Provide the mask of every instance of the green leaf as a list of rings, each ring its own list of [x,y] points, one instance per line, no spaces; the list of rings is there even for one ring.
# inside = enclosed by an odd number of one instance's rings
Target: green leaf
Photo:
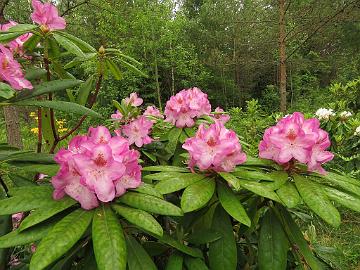
[[[271,210],[268,210],[261,222],[260,228],[259,247],[259,256],[258,254],[259,268],[261,270],[279,270],[286,269],[287,263],[287,253],[289,249],[289,242],[280,222]]]
[[[186,168],[174,166],[150,166],[142,168],[142,171],[146,171],[163,172],[188,172],[190,171]]]
[[[157,191],[153,186],[153,185],[145,183],[142,183],[140,186],[134,189],[130,189],[133,191],[141,193],[146,194],[157,197],[161,199],[163,199],[163,198],[162,194]]]
[[[47,74],[47,72],[46,70],[41,68],[37,68],[33,67],[34,68],[30,68],[25,71],[25,78],[28,80],[32,80],[37,79]],[[31,90],[29,91],[33,91],[35,90]],[[24,91],[23,89],[22,91]]]
[[[34,34],[23,44],[23,48],[27,51],[33,51],[37,46],[41,40],[42,38],[41,36]]]
[[[243,165],[254,166],[252,165],[257,166],[271,167],[275,167],[278,165],[271,160],[256,158],[249,156],[247,156],[247,160],[246,161]]]
[[[61,31],[57,32],[57,34],[58,34],[65,37],[69,40],[73,42],[75,44],[84,52],[95,53],[97,52],[96,49],[86,42],[72,35],[67,32]]]
[[[155,234],[161,236],[163,235],[163,230],[161,226],[152,215],[142,210],[130,208],[115,204],[113,204],[112,207],[116,212],[127,220],[131,223],[137,226]]]
[[[141,244],[138,243],[135,238],[130,235],[126,235],[126,241],[128,253],[128,269],[131,270],[157,270],[156,266],[150,257],[144,249]]]
[[[126,270],[127,249],[122,228],[115,214],[109,206],[102,205],[97,208],[94,216],[92,230],[93,246],[97,264],[99,270],[112,270],[116,269],[121,270]]]
[[[84,106],[88,103],[87,102],[89,95],[94,88],[95,79],[94,76],[90,76],[80,87],[76,100],[76,104],[77,103]]]
[[[294,178],[297,189],[307,206],[312,210],[325,221],[336,228],[340,225],[341,221],[340,215],[338,211],[329,200],[326,195],[323,191],[322,187],[306,178],[299,175],[294,175],[293,178]]]
[[[53,154],[39,153],[29,152],[25,152],[27,153],[15,153],[14,155],[10,155],[7,160],[7,161],[20,162],[26,162],[30,163],[31,162],[35,164],[35,163],[46,164],[53,164],[57,163],[54,160],[54,156]]]
[[[5,83],[1,82],[0,83],[0,97],[7,99],[9,99],[15,95],[15,90],[9,85]]]
[[[93,211],[86,211],[82,209],[78,209],[68,215],[58,222],[45,237],[41,241],[31,259],[30,266],[31,270],[43,269],[59,258],[69,250],[83,235],[90,224],[93,216]]]
[[[183,258],[180,254],[176,253],[173,253],[168,259],[165,269],[166,270],[182,270],[183,268]]]
[[[32,98],[46,94],[51,93],[53,93],[59,91],[64,91],[69,88],[72,88],[81,84],[82,82],[83,81],[72,79],[61,79],[63,80],[58,80],[48,81],[44,82],[39,85],[35,86],[34,89],[21,91],[21,93],[12,101],[18,101]]]
[[[55,39],[59,44],[61,46],[67,50],[69,52],[80,57],[85,57],[85,55],[83,51],[72,41],[68,38],[58,34],[59,33],[53,33],[53,35]]]
[[[15,186],[19,187],[22,186],[36,186],[36,184],[35,182],[24,177],[16,174],[10,174],[8,175],[11,180]]]
[[[175,216],[182,216],[183,214],[182,210],[176,206],[166,201],[156,197],[150,195],[132,192],[127,192],[116,201],[118,201],[123,203],[134,208],[135,208],[156,214]]]
[[[185,264],[187,269],[190,270],[208,270],[208,268],[203,260],[199,258],[185,257]]]
[[[17,38],[23,34],[24,33],[18,32],[11,33],[9,32],[0,32],[0,43],[4,44],[8,43],[13,40]]]
[[[6,31],[9,33],[16,33],[18,32],[22,34],[31,32],[33,30],[38,28],[39,27],[38,25],[30,24],[18,24],[11,27]]]
[[[293,219],[288,211],[281,205],[277,205],[275,209],[277,211],[278,209],[278,216],[288,237],[293,246],[296,246],[296,250],[293,252],[295,255],[300,253],[302,256],[298,256],[298,263],[302,265],[304,260],[308,266],[309,265],[311,270],[322,270],[321,264],[314,255],[311,250],[300,229]]]
[[[156,180],[161,181],[175,179],[180,179],[187,175],[190,175],[190,172],[185,173],[183,172],[173,172],[163,171],[165,172],[160,172],[149,174],[144,176],[143,179],[148,180]]]
[[[195,231],[191,234],[187,240],[190,243],[197,245],[205,244],[216,241],[217,240],[221,238],[221,234],[219,232],[209,229],[202,229],[204,230]]]
[[[178,175],[178,177],[175,177],[171,178],[161,181],[156,184],[155,189],[162,194],[166,194],[174,192],[185,188],[205,178],[207,176],[203,175],[194,173],[183,173]]]
[[[123,65],[135,73],[136,73],[144,77],[149,77],[146,74],[133,65],[121,59],[118,60],[123,64],[121,65]]]
[[[241,223],[244,224],[249,227],[251,226],[251,221],[246,212],[240,201],[229,187],[222,183],[218,183],[218,194],[219,200],[221,204],[227,213],[229,214],[235,219]]]
[[[218,240],[210,243],[209,246],[209,259],[210,269],[225,270],[236,269],[237,263],[237,250],[236,243],[231,222],[229,216],[221,206],[217,206],[217,207],[213,216],[212,229],[220,233],[222,237]]]
[[[18,230],[22,231],[33,226],[50,218],[58,213],[62,212],[64,210],[69,208],[77,203],[76,201],[69,197],[66,197],[61,200],[50,203],[43,208],[38,209],[30,213],[30,215],[25,218],[21,223]]]
[[[178,143],[179,137],[182,132],[182,130],[181,128],[173,127],[169,132],[167,136],[168,138],[168,142],[165,148],[165,149],[169,154],[173,155],[176,149]]]
[[[338,203],[346,207],[355,211],[360,212],[360,197],[343,192],[333,188],[328,187],[324,187],[324,190],[329,199],[333,200]]]
[[[0,237],[7,234],[7,233],[11,232],[13,228],[12,223],[12,219],[11,215],[3,215],[5,216],[0,216]],[[5,248],[4,249],[0,249],[0,269],[5,269],[7,268],[9,253],[9,249]],[[1,199],[6,197],[6,192],[1,190],[0,193],[0,197]]]
[[[5,235],[0,237],[0,248],[5,248],[24,245],[30,243],[32,243],[41,239],[47,235],[49,231],[53,228],[54,224],[52,223],[45,223],[36,226],[24,232],[20,232],[20,230],[18,229],[11,232]]]
[[[42,108],[41,111],[41,117],[42,129],[43,141],[44,139],[43,147],[44,151],[49,152],[55,140],[51,124],[51,120],[50,109],[46,108]],[[57,128],[55,124],[55,132],[57,132]]]
[[[98,53],[88,53],[84,55],[86,56],[80,57],[75,57],[73,60],[66,64],[65,65],[63,68],[65,69],[69,69],[73,67],[77,66],[85,62],[96,58],[97,54]]]
[[[97,118],[102,118],[102,116],[98,113],[92,110],[81,105],[69,102],[61,101],[35,101],[32,100],[28,101],[22,101],[13,103],[14,105],[21,106],[31,106],[40,107],[51,108],[57,110],[75,114],[86,115]]]
[[[339,186],[345,190],[355,194],[356,195],[360,194],[360,188],[359,181],[353,178],[348,177],[341,175],[329,172],[327,175],[321,177],[324,178],[333,184]]]
[[[41,198],[45,199],[48,198],[52,198],[53,187],[49,185],[37,185],[35,186],[31,185],[27,185],[29,186],[14,187],[10,188],[8,192],[11,196],[17,197],[22,196],[34,198]],[[51,200],[52,203],[55,200]]]
[[[106,65],[116,80],[121,80],[122,78],[122,74],[119,68],[112,60],[108,59],[106,59]]]
[[[300,202],[300,197],[298,192],[294,184],[290,182],[288,182],[285,184],[279,189],[276,192],[280,199],[287,207],[292,208],[299,204]]]
[[[236,190],[237,191],[239,191],[241,188],[239,180],[237,177],[229,173],[223,172],[219,172],[218,174],[226,181],[230,184],[230,186]]]
[[[245,180],[239,179],[239,182],[242,187],[260,196],[265,197],[278,202],[281,202],[280,198],[277,195],[273,190],[272,188],[267,186],[266,183],[260,183],[252,181]]]
[[[203,207],[212,197],[214,193],[215,189],[215,183],[214,179],[205,178],[205,179],[198,181],[195,183],[187,187],[184,191],[181,198],[181,207],[184,212],[185,213],[197,210]]]

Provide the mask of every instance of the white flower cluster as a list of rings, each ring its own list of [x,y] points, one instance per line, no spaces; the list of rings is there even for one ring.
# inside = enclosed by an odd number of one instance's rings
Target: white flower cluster
[[[360,136],[360,126],[358,126],[355,131],[354,134],[356,136]]]
[[[352,113],[348,111],[344,111],[340,113],[340,117],[343,118],[348,118],[352,116]]]
[[[321,108],[317,110],[315,114],[318,119],[321,120],[329,120],[330,117],[335,115],[334,111],[331,109]]]

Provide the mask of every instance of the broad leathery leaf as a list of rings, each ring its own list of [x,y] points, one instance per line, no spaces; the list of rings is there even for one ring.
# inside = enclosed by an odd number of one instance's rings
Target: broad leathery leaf
[[[63,68],[62,63],[59,62],[54,60],[53,62],[52,60],[52,67],[53,69],[60,79],[77,79],[74,76]]]
[[[68,38],[58,34],[59,33],[53,33],[53,36],[58,43],[69,52],[80,57],[84,57],[85,55],[83,51],[72,41]]]
[[[265,197],[278,202],[281,202],[280,198],[277,195],[273,190],[272,188],[267,186],[265,182],[260,183],[252,181],[245,180],[239,179],[239,182],[242,187],[260,196]]]
[[[45,69],[39,68],[30,68],[25,70],[25,77],[27,80],[31,80],[38,79],[42,77],[47,74],[47,71]],[[24,91],[26,90],[21,90]],[[32,89],[31,91],[33,91]]]
[[[61,51],[59,45],[56,40],[52,37],[51,37],[47,39],[46,40],[48,48],[48,58],[54,60],[59,58],[61,54]]]
[[[0,43],[3,44],[9,43],[10,41],[14,40],[23,34],[20,32],[12,32],[14,33],[6,32],[0,32]]]
[[[324,190],[329,199],[333,200],[338,203],[350,209],[355,211],[360,212],[360,197],[346,193],[330,187],[324,187]]]
[[[221,234],[218,232],[211,229],[202,229],[204,230],[195,231],[190,235],[186,241],[190,243],[198,245],[205,244],[216,241],[217,240],[221,238]]]
[[[178,143],[179,137],[182,132],[182,130],[181,128],[173,127],[174,128],[170,129],[167,135],[168,141],[165,148],[165,151],[172,155],[173,155],[176,149]]]
[[[41,241],[31,259],[30,264],[30,270],[38,270],[43,269],[59,258],[69,250],[82,236],[86,230],[89,226],[93,217],[93,211],[86,211],[82,209],[78,209],[68,215],[58,222]]]
[[[210,269],[219,270],[225,270],[236,269],[237,263],[237,250],[235,238],[230,218],[223,208],[219,205],[218,205],[213,216],[212,229],[220,233],[222,237],[218,240],[210,243],[209,246],[209,259]]]
[[[140,62],[133,58],[129,56],[122,53],[121,52],[121,51],[117,49],[108,48],[107,47],[106,52],[111,52],[115,53],[115,55],[119,56],[121,58],[125,58],[125,59],[130,61],[131,62],[132,62],[137,65],[142,66],[142,64]]]
[[[106,61],[105,59],[106,65],[113,76],[114,76],[115,80],[121,80],[122,78],[122,73],[120,69],[119,68],[116,63],[115,63],[111,60],[110,59],[106,59]]]
[[[54,224],[52,223],[44,223],[33,227],[29,229],[24,232],[20,232],[19,228],[5,235],[0,237],[0,248],[4,248],[18,246],[23,245],[37,241],[41,239],[47,235],[49,231],[53,228]]]
[[[202,258],[203,256],[201,250],[199,249],[187,246],[182,243],[181,243],[173,238],[169,235],[165,233],[164,233],[162,237],[157,236],[152,234],[149,235],[151,235],[158,239],[159,241],[172,247],[176,249],[181,252],[191,256],[194,257]]]
[[[45,199],[49,197],[50,198],[54,189],[53,188],[52,186],[48,185],[38,185],[32,186],[34,185],[29,185],[27,186],[13,187],[9,189],[8,193],[12,196],[16,197],[19,196],[30,196],[34,198],[43,198]]]
[[[338,211],[333,205],[328,198],[324,192],[321,186],[309,180],[305,177],[298,175],[294,175],[293,177],[298,191],[307,206],[325,221],[336,228],[340,225],[341,221],[340,215]]]
[[[42,95],[59,91],[64,91],[69,88],[72,88],[81,84],[82,82],[81,80],[71,79],[60,79],[62,80],[47,81],[35,86],[34,89],[30,90],[24,90],[14,99],[11,101],[18,101],[33,98]]]
[[[69,208],[77,203],[78,202],[69,197],[66,197],[58,201],[54,201],[53,203],[50,203],[44,207],[36,210],[30,213],[30,215],[25,218],[21,223],[18,230],[22,231],[31,227],[50,218],[55,215]]]
[[[76,57],[71,61],[64,66],[63,68],[65,69],[69,69],[73,67],[77,66],[83,63],[84,62],[88,61],[95,58],[97,55],[97,53],[86,53],[84,57]]]
[[[80,86],[76,100],[76,104],[77,103],[84,106],[88,103],[87,102],[89,95],[94,88],[95,79],[94,76],[91,76]]]
[[[12,219],[11,215],[3,215],[5,216],[0,216],[0,236],[6,235],[7,234],[12,231]],[[0,269],[6,269],[8,263],[9,249],[5,248],[1,249],[0,250]],[[1,190],[0,193],[0,198],[2,199],[6,197],[7,195],[5,191]]]
[[[8,157],[7,161],[34,163],[49,164],[56,164],[56,162],[54,160],[54,156],[53,154],[39,153],[29,152],[25,152],[27,153],[22,153],[11,155]]]
[[[169,247],[165,244],[159,242],[151,241],[145,241],[147,242],[143,242],[142,245],[147,252],[151,257],[158,256],[168,251],[169,249]]]
[[[70,40],[74,43],[84,52],[88,52],[95,53],[97,52],[96,49],[86,42],[68,33],[63,31],[60,31],[56,33],[58,34],[65,37],[69,40]]]
[[[161,226],[152,215],[142,210],[127,207],[115,204],[113,204],[112,207],[115,211],[116,212],[127,220],[131,223],[137,226],[155,234],[161,236],[163,235],[163,230]]]
[[[259,270],[279,270],[286,269],[287,263],[287,255],[289,248],[289,243],[286,235],[279,220],[272,211],[273,210],[268,210],[263,218],[261,222],[260,231],[258,256],[259,266]]]
[[[253,157],[247,156],[247,159],[245,163],[242,164],[246,166],[248,165],[250,166],[254,165],[256,166],[271,167],[277,167],[278,165],[274,162],[270,160],[257,158]]]
[[[22,101],[13,103],[14,105],[19,106],[30,106],[41,107],[50,108],[68,113],[80,114],[81,115],[86,115],[97,118],[102,118],[102,116],[98,113],[90,109],[75,103],[62,101],[36,101],[31,100],[27,101]]]
[[[119,60],[123,66],[124,66],[136,73],[144,77],[148,77],[148,75],[147,75],[139,69],[132,64],[128,63],[128,62],[121,59],[119,59]]]
[[[307,265],[309,265],[312,270],[321,270],[323,269],[320,263],[314,255],[311,250],[300,229],[291,216],[287,209],[280,205],[277,205],[275,210],[278,210],[279,215],[278,217],[282,224],[284,230],[288,237],[288,238],[293,246],[296,246],[297,250],[292,253],[296,254],[300,253],[302,255],[297,257],[299,258],[298,264],[303,264],[302,260],[304,259]]]
[[[168,258],[168,260],[165,269],[166,270],[182,270],[183,268],[183,256],[175,252]]]
[[[276,192],[280,199],[287,207],[292,208],[299,204],[300,202],[300,196],[293,182],[287,182],[287,183],[277,190],[276,191]]]
[[[11,180],[16,187],[25,186],[36,186],[36,184],[35,182],[24,177],[16,174],[10,174],[8,175]]]
[[[143,179],[148,180],[156,180],[161,181],[166,180],[179,179],[183,178],[184,175],[187,175],[191,173],[189,172],[185,173],[183,172],[179,172],[173,171],[175,172],[169,172],[165,171],[163,172],[158,172],[150,174],[143,176]]]
[[[252,180],[252,179],[256,180],[260,180],[273,181],[273,179],[269,173],[266,173],[261,171],[253,170],[246,170],[246,169],[242,167],[237,167],[239,168],[235,168],[235,170],[232,174],[242,179],[248,180]]]
[[[144,167],[143,166],[142,171],[146,171],[163,172],[188,172],[190,171],[186,168],[174,166],[165,166],[158,165],[160,166],[152,166]]]
[[[360,194],[360,188],[359,181],[353,178],[348,177],[341,175],[333,173],[329,173],[326,175],[322,176],[322,178],[324,178],[333,184],[337,185],[341,187],[345,190],[355,194],[356,195]]]
[[[46,108],[42,108],[41,111],[42,134],[44,140],[43,149],[44,151],[49,152],[55,140],[52,128],[51,123],[50,109]],[[57,135],[57,128],[55,123],[55,131]]]
[[[199,258],[185,257],[185,259],[184,261],[187,269],[190,270],[207,270],[210,268],[208,268],[203,260]]]
[[[7,99],[8,99],[12,98],[15,94],[15,90],[14,89],[10,87],[11,86],[5,83],[1,82],[0,83],[0,97]]]
[[[273,190],[279,189],[280,188],[289,181],[288,180],[289,177],[287,173],[283,171],[275,171],[267,174],[272,180],[272,182],[263,183],[267,186],[267,187]]]
[[[150,257],[144,249],[141,244],[139,244],[135,238],[130,235],[126,235],[126,240],[128,255],[127,260],[128,258],[128,269],[131,270],[157,270],[156,266]]]
[[[227,213],[233,217],[235,219],[241,223],[244,224],[249,227],[251,226],[251,221],[246,212],[240,201],[229,187],[222,183],[218,183],[217,187],[218,187],[217,191],[220,203]]]
[[[114,213],[108,205],[102,205],[97,208],[94,217],[92,227],[92,232],[93,246],[96,260],[99,270],[126,270],[127,251],[126,244],[122,228],[119,221]]]
[[[239,191],[241,188],[240,183],[238,178],[230,173],[224,172],[219,172],[218,174],[226,181],[230,184],[229,185],[237,191]]]
[[[128,192],[118,198],[117,202],[118,201],[134,208],[135,208],[156,214],[175,216],[182,216],[183,214],[182,210],[176,206],[166,201],[156,197],[150,195],[132,192]]]
[[[34,34],[23,44],[23,48],[27,51],[32,51],[36,48],[40,41],[41,41],[42,37],[36,34]]]
[[[21,169],[27,172],[38,173],[40,172],[49,176],[49,177],[54,176],[56,175],[59,170],[59,165],[53,164],[41,164],[22,162],[9,162],[9,163],[17,168],[21,167]]]
[[[187,187],[184,191],[181,198],[181,207],[184,213],[194,211],[200,209],[208,203],[212,197],[214,193],[216,184],[214,179],[206,178],[199,181]]]
[[[176,177],[167,179],[159,182],[155,185],[155,189],[162,194],[166,194],[174,192],[185,188],[205,178],[207,176],[203,175],[194,173],[183,173]]]
[[[134,189],[130,189],[133,191],[141,193],[146,194],[157,197],[161,199],[163,199],[163,198],[162,194],[157,191],[152,184],[142,183],[140,186]]]
[[[30,32],[33,30],[37,29],[39,26],[32,24],[18,24],[9,28],[6,32],[11,33],[20,33],[22,34]]]

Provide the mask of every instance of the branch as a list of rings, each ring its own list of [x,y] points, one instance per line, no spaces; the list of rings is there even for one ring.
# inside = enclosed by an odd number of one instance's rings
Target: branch
[[[86,0],[84,1],[79,3],[73,6],[68,7],[61,15],[62,17],[68,15],[70,12],[71,11],[81,6],[81,5],[88,4],[89,4],[89,1],[91,0]]]

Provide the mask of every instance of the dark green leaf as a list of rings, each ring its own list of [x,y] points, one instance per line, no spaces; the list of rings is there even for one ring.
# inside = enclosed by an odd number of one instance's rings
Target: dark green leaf
[[[10,33],[14,33],[18,32],[22,33],[22,34],[31,32],[33,30],[38,28],[39,27],[38,25],[30,24],[18,24],[11,27],[6,31]]]
[[[37,79],[47,74],[47,71],[45,69],[37,68],[30,68],[25,71],[25,78],[28,80],[32,80]],[[31,90],[29,91],[33,91],[35,90]]]
[[[277,194],[281,200],[287,207],[292,208],[299,204],[300,202],[300,197],[298,192],[294,184],[290,182],[285,183],[281,188],[276,191]]]
[[[190,270],[208,270],[208,268],[203,260],[199,258],[185,257],[185,264],[187,269]]]
[[[35,182],[24,177],[19,175],[14,174],[10,174],[8,175],[11,180],[15,186],[19,187],[24,186],[36,186],[36,184]]]
[[[207,176],[203,175],[194,173],[181,173],[176,177],[172,177],[168,179],[161,181],[156,184],[155,189],[162,194],[166,194],[174,192],[185,188],[205,178]]]
[[[163,198],[162,194],[157,191],[153,186],[153,185],[145,183],[142,183],[140,186],[135,189],[133,189],[131,190],[137,192],[141,193],[146,194],[157,197],[161,199],[163,199]]]
[[[157,270],[156,266],[150,257],[144,249],[141,244],[138,243],[131,235],[127,235],[126,237],[126,241],[128,253],[128,269],[131,270]]]
[[[149,77],[146,74],[139,69],[133,65],[129,63],[128,62],[121,59],[118,60],[122,63],[122,65],[129,69],[135,73],[136,73],[144,77]]]
[[[187,240],[190,243],[198,245],[205,244],[216,241],[217,240],[221,238],[221,234],[219,232],[209,229],[202,229],[204,230],[195,231],[191,234]]]
[[[37,46],[41,40],[43,38],[40,36],[35,34],[33,35],[23,44],[23,48],[27,51],[33,51]]]
[[[206,178],[205,179],[198,181],[195,183],[187,187],[184,191],[181,198],[181,207],[184,212],[184,213],[194,211],[199,209],[203,207],[212,197],[214,193],[215,189],[215,183],[214,179]]]
[[[4,44],[8,43],[13,40],[17,38],[23,34],[24,33],[18,32],[11,33],[7,32],[0,32],[0,43]]]
[[[62,36],[57,33],[53,33],[53,36],[58,43],[69,52],[80,57],[85,57],[85,55],[83,51],[72,41],[67,37]]]
[[[165,149],[169,154],[173,155],[176,149],[178,143],[179,137],[182,131],[182,129],[181,128],[173,127],[169,132],[167,136],[168,138],[168,142],[165,148]]]
[[[268,187],[265,182],[260,183],[252,181],[245,180],[239,179],[240,186],[260,196],[268,198],[278,202],[281,202],[280,198],[277,195],[273,190],[272,187]]]
[[[111,73],[114,77],[117,80],[121,80],[122,78],[122,74],[119,68],[112,60],[108,59],[106,59],[106,64]]]
[[[94,84],[95,80],[94,76],[90,76],[81,86],[78,92],[77,98],[76,99],[76,103],[77,103],[84,106],[88,103],[87,102],[89,95],[94,88]]]
[[[96,260],[99,270],[112,270],[116,269],[121,270],[125,270],[126,268],[127,253],[126,244],[124,237],[123,231],[118,219],[109,206],[102,205],[96,209],[93,221],[92,232],[93,244]]]
[[[176,253],[173,253],[168,259],[168,261],[166,265],[165,270],[182,270],[183,268],[183,258],[180,254]]]
[[[190,171],[186,168],[174,166],[150,166],[142,168],[142,171],[146,171],[163,172],[188,172]]]
[[[69,40],[73,42],[75,44],[84,52],[95,53],[97,52],[96,49],[86,42],[66,32],[62,31],[56,33],[58,34],[65,37]]]

